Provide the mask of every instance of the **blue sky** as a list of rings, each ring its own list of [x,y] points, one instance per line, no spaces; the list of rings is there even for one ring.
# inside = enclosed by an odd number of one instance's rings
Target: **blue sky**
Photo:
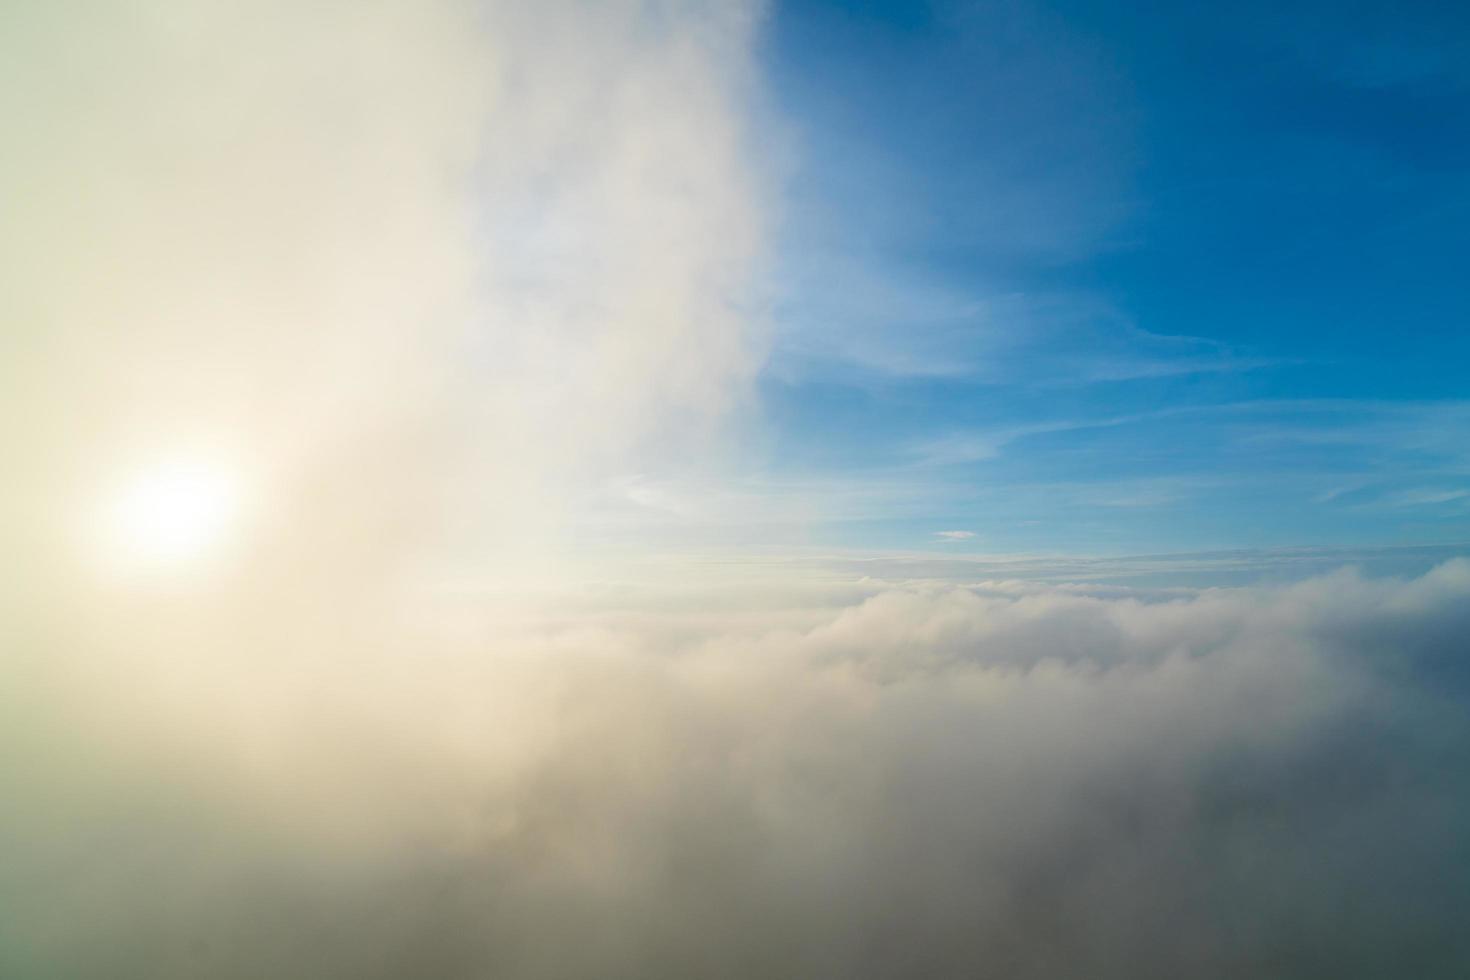
[[[759,381],[758,471],[740,491],[761,502],[800,500],[802,543],[833,547],[1111,553],[1244,547],[1430,544],[1470,540],[1470,279],[1470,13],[1453,5],[1256,4],[1146,8],[1096,3],[840,3],[788,0],[771,9],[761,46],[771,165],[781,184],[769,359]]]

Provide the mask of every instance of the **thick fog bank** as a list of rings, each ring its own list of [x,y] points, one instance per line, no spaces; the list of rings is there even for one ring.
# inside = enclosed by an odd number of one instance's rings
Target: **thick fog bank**
[[[1414,581],[1365,580],[1347,571],[1285,587],[1208,591],[1143,601],[1126,591],[1021,584],[852,586],[806,604],[710,611],[695,601],[544,617],[468,617],[457,632],[406,624],[395,634],[290,659],[200,633],[189,650],[112,650],[102,670],[94,648],[6,661],[1,960],[5,977],[823,977],[1458,976],[1470,962],[1462,921],[1470,890],[1469,723],[1470,564],[1458,560]]]

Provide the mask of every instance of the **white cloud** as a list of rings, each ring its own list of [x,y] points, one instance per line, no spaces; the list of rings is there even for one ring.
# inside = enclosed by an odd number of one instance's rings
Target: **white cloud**
[[[947,540],[954,541],[970,539],[975,537],[975,533],[967,530],[942,530],[935,533],[936,537]]]
[[[54,3],[7,17],[2,108],[18,136],[2,164],[7,224],[0,260],[13,274],[0,302],[7,333],[0,375],[6,410],[0,440],[20,507],[13,525],[56,536],[36,544],[59,551],[72,498],[186,442],[219,442],[252,461],[281,537],[320,561],[350,549],[335,573],[399,575],[402,563],[455,561],[463,551],[511,566],[551,552],[579,493],[614,474],[709,443],[713,428],[759,368],[765,341],[748,292],[765,243],[766,185],[747,132],[756,4],[617,0],[609,3],[338,0],[322,3],[153,0],[120,8]],[[353,540],[384,542],[372,561]]]
[[[1445,974],[1468,953],[1456,913],[1470,879],[1453,854],[1470,804],[1461,640],[1470,626],[1470,565],[1459,560],[1416,580],[1366,580],[1346,571],[1289,586],[1173,593],[1005,582],[979,588],[780,577],[750,584],[564,594],[542,612],[449,600],[422,627],[365,610],[374,631],[307,656],[216,635],[208,657],[161,658],[129,621],[53,624],[49,674],[6,668],[12,745],[49,744],[46,755],[8,753],[1,763],[11,794],[0,832],[12,872],[5,877],[7,962],[53,965],[69,976],[249,976],[311,960],[315,976],[809,976],[978,975],[1003,962],[1008,976],[1264,975],[1281,962],[1310,962],[1331,975],[1411,959],[1425,975]]]

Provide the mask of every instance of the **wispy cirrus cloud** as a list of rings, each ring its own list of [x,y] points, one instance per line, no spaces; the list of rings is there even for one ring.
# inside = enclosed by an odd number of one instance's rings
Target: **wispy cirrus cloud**
[[[790,298],[776,307],[783,329],[776,339],[770,370],[789,380],[838,380],[853,384],[956,379],[984,385],[1035,387],[1069,387],[1173,377],[1252,371],[1284,364],[1285,360],[1240,352],[1209,338],[1155,333],[1139,328],[1120,312],[1092,296],[1072,294],[1044,295],[896,279],[895,271],[836,265],[788,287]]]

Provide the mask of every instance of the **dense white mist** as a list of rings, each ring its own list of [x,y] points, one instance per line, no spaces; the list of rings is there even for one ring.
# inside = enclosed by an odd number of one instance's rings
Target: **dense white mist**
[[[797,580],[700,596],[566,597],[540,613],[475,610],[458,636],[379,638],[337,658],[285,662],[268,651],[119,665],[54,656],[8,683],[5,835],[10,853],[4,947],[13,971],[58,963],[66,976],[255,976],[282,973],[359,977],[1024,976],[1448,975],[1468,955],[1456,916],[1470,888],[1462,856],[1466,750],[1464,637],[1470,634],[1470,565],[1454,561],[1417,580],[1365,580],[1347,572],[1286,587],[1218,590],[1147,602],[1129,592],[1028,585],[825,585]]]
[[[690,446],[740,393],[759,361],[761,334],[746,298],[765,223],[763,184],[748,145],[749,53],[756,14],[745,4],[660,3],[186,3],[24,5],[7,12],[5,112],[12,125],[5,166],[5,446],[16,481],[11,523],[51,554],[99,546],[77,528],[99,494],[153,468],[218,457],[252,490],[259,544],[277,537],[335,564],[334,574],[398,576],[410,564],[525,565],[559,549],[568,500],[623,468],[626,453]]]

